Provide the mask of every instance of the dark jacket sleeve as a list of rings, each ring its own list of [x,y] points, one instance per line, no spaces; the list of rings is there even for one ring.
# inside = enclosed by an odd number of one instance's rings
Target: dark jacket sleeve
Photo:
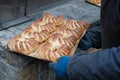
[[[87,34],[90,38],[92,40],[93,46],[91,47],[97,48],[101,48],[101,28],[99,23],[97,26],[96,24],[96,26],[89,29],[88,28]]]
[[[92,47],[97,48],[101,48],[101,31],[100,24],[96,25],[95,27],[89,28],[86,32],[86,33],[80,41],[80,44],[79,42],[78,47],[84,50],[88,49]]]
[[[81,55],[82,54],[77,54],[71,57],[71,58],[68,64],[67,68],[67,72],[70,79],[71,80],[119,80],[120,78],[120,47],[112,47],[114,48],[102,50],[94,53],[89,54],[85,54]]]

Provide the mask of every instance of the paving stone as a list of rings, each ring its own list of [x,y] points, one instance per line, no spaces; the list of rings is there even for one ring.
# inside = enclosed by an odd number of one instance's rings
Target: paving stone
[[[88,12],[88,11],[82,8],[77,7],[79,6],[73,5],[69,5],[65,6],[60,9],[59,9],[55,11],[61,12],[64,16],[68,16],[68,18],[72,18],[78,20],[82,19],[82,17],[86,15]],[[82,15],[81,16],[81,14],[82,14]],[[84,15],[83,16],[83,14],[84,14]]]
[[[87,20],[89,23],[90,24],[100,19],[100,8],[89,4],[85,2],[84,2],[81,0],[75,0],[77,1],[72,1],[65,5],[62,5],[58,7],[56,7],[52,9],[50,9],[44,12],[49,12],[54,15],[56,16],[59,15],[63,15],[66,19],[71,18],[78,20]],[[72,2],[75,2],[73,5]]]
[[[7,30],[15,34],[16,35],[18,35],[22,30],[16,27],[12,27],[8,29]]]
[[[0,45],[2,46],[6,46],[9,39],[0,38]]]
[[[50,62],[44,61],[38,61],[38,80],[55,80],[55,73],[49,69],[48,64]]]
[[[18,69],[19,68],[15,68],[5,62],[5,60],[0,60],[0,80],[37,80],[37,67],[35,63],[30,63],[26,65],[22,68]]]
[[[27,27],[33,23],[31,22],[35,22],[34,21],[30,21],[16,26],[13,27],[16,27],[21,30],[25,29]]]
[[[14,72],[16,69],[12,67],[8,64],[6,64],[6,62],[4,60],[0,59],[0,73],[1,77],[0,75],[0,80],[17,80],[17,76],[16,72]],[[6,77],[6,75],[7,75],[7,76]]]
[[[7,30],[3,30],[1,31],[0,32],[0,38],[3,38],[1,37],[6,38],[10,38],[10,37],[15,35],[15,34]]]
[[[5,30],[0,31],[0,80],[55,80],[55,74],[51,71],[49,70],[48,65],[49,62],[44,61],[35,59],[33,58],[22,55],[7,51],[4,46],[7,44],[8,40],[19,33],[24,29],[30,25],[34,20],[25,23],[14,26]],[[84,0],[69,0],[68,3],[65,3],[59,6],[54,6],[54,8],[49,9],[43,12],[49,12],[55,16],[59,15],[63,15],[66,19],[71,18],[78,20],[87,20],[89,23],[90,24],[100,19],[100,8],[87,3],[86,4]],[[78,51],[77,49],[76,53]],[[37,16],[36,19],[38,18]]]
[[[5,47],[1,48],[0,47],[1,52],[0,50],[0,80],[37,80],[37,71],[38,73],[37,68],[37,66],[36,59],[35,59],[25,56],[14,53],[13,52],[5,51],[5,49],[2,49]]]
[[[5,46],[7,44],[8,40],[14,36],[15,36],[15,33],[11,32],[7,30],[2,30],[4,31],[0,31],[0,44],[1,46]]]

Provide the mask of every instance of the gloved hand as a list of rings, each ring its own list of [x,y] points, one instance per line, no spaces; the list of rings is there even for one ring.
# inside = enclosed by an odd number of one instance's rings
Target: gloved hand
[[[83,50],[86,50],[92,47],[93,46],[93,42],[89,34],[88,33],[87,31],[86,33],[83,37],[78,45],[79,48]]]
[[[64,57],[60,57],[57,61],[58,62],[53,63],[49,63],[49,68],[55,72],[57,77],[66,78],[67,76],[67,65],[70,58],[69,56],[62,56]]]

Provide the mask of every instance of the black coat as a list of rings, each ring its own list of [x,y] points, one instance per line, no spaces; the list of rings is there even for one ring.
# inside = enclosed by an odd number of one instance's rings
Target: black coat
[[[101,43],[102,45],[103,50],[95,52],[91,54],[77,54],[71,57],[67,67],[67,71],[69,79],[72,80],[120,80],[120,26],[119,9],[119,0],[102,0],[101,13],[101,27],[94,29],[91,30],[93,37],[91,38],[94,42],[94,47],[101,47]]]
[[[102,1],[101,12],[101,23],[102,37],[102,48],[105,48],[103,49],[107,48],[118,47],[120,44],[120,25],[119,16],[120,14],[116,12],[119,12],[119,7],[118,9],[119,5],[119,0],[104,0]]]

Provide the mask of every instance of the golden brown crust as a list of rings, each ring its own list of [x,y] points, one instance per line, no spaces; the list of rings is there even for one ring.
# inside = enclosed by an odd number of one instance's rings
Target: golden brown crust
[[[60,15],[56,17],[55,18],[52,14],[48,13],[44,13],[44,14],[41,19],[42,22],[46,23],[46,24],[50,22],[54,24],[56,26],[57,26],[61,25],[65,23],[65,21],[64,17]]]
[[[68,19],[65,24],[67,28],[74,32],[74,36],[75,34],[78,35],[79,38],[88,27],[88,22],[86,21],[77,21],[73,19]]]
[[[101,0],[86,0],[89,2],[95,4],[100,4],[101,2]]]
[[[70,51],[70,48],[67,46],[58,42],[59,41],[55,40],[53,41],[58,41],[54,43],[46,42],[44,43],[40,46],[39,47],[34,53],[38,55],[36,56],[41,59],[52,61],[56,61],[59,57],[63,56],[67,55],[65,56],[69,55]],[[55,45],[56,45],[56,46],[55,47]]]
[[[75,30],[77,28],[81,28],[79,29],[84,30],[84,25],[77,23],[79,22],[73,19],[68,19],[65,24],[66,24],[67,28],[69,28],[71,30]]]
[[[51,14],[50,13],[46,13],[38,20],[37,20],[34,22],[20,33],[19,35],[11,39],[8,43],[8,48],[12,51],[24,54],[41,59],[52,61],[56,61],[59,57],[64,56],[66,56],[70,54],[71,50],[75,45],[76,43],[80,38],[83,34],[83,32],[87,29],[88,25],[88,22],[86,21],[77,21],[73,19],[71,19],[65,20],[63,16],[59,16],[55,17]]]
[[[57,34],[61,35],[61,38],[65,41],[63,42],[71,48],[74,46],[78,38],[78,36],[75,32],[70,30],[66,28],[67,27],[63,25],[59,27],[58,27],[56,31],[55,30],[53,37],[56,33]]]
[[[44,30],[34,29],[36,28],[33,29],[32,27],[28,27],[30,28],[26,28],[22,33],[21,31],[21,35],[20,33],[21,37],[29,36],[31,39],[31,37],[37,40],[38,43],[40,43],[46,40],[49,36],[49,35],[48,31]]]
[[[23,38],[19,36],[17,36],[15,37],[10,40],[9,40],[8,44],[8,48],[11,50],[19,53],[28,54],[33,51],[38,47],[38,43],[37,42],[34,38],[30,38],[28,39],[27,37],[23,37]]]
[[[58,16],[57,17],[53,19],[53,23],[55,23],[57,27],[58,26],[63,25],[65,22],[65,20],[63,16],[60,15]]]
[[[51,22],[52,23],[53,23],[53,19],[56,18],[51,14],[47,12],[46,13],[45,12],[41,18],[41,21],[47,23]]]
[[[47,30],[50,34],[51,33],[56,30],[56,28],[54,24],[53,23],[50,23],[46,24],[42,26],[39,27],[43,30]]]
[[[82,21],[78,21],[79,26],[80,25],[84,25],[82,27],[85,31],[88,27],[88,22],[85,20],[80,20]]]

